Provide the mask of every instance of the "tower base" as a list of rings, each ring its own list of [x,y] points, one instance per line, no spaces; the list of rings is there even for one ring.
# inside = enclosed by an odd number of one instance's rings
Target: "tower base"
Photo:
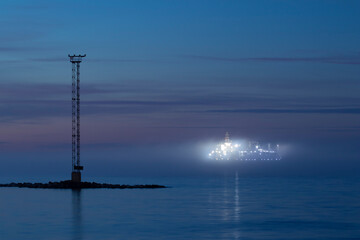
[[[71,181],[74,182],[81,182],[81,172],[74,172],[73,170],[71,177]]]

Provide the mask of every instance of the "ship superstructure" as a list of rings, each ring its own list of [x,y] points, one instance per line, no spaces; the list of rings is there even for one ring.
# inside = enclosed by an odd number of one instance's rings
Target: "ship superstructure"
[[[280,147],[279,144],[264,144],[257,142],[253,141],[249,141],[240,143],[233,143],[231,140],[228,132],[226,132],[224,141],[216,145],[216,146],[209,154],[209,158],[216,160],[280,160],[281,158],[279,152]]]

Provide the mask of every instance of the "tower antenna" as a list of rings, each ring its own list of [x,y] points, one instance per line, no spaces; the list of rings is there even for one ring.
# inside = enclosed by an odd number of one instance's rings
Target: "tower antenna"
[[[80,64],[82,60],[87,55],[74,55],[76,54],[70,55],[68,55],[72,64],[72,176],[71,180],[74,182],[81,182],[81,170],[83,170],[83,166],[81,166],[80,161]]]

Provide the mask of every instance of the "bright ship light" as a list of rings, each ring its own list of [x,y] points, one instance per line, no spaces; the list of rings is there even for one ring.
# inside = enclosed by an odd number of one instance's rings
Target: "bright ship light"
[[[280,160],[281,158],[279,154],[279,147],[278,143],[275,148],[271,144],[267,144],[267,148],[257,142],[249,142],[246,144],[240,145],[242,144],[233,144],[229,137],[229,133],[226,131],[225,137],[225,141],[216,145],[214,150],[209,153],[209,158],[216,160]]]

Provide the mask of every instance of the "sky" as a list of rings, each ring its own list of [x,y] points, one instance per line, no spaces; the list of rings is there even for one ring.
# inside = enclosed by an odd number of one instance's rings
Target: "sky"
[[[244,175],[357,175],[360,169],[359,157],[360,125],[360,47],[360,1],[287,1],[283,0],[243,1],[144,1],[68,1],[25,1],[1,0],[0,8],[0,174],[12,176],[25,175],[68,175],[71,168],[71,66],[67,54],[88,54],[81,64],[81,150],[84,175],[95,176],[149,175],[149,176],[218,174],[234,167],[230,164],[220,166],[203,159],[212,143],[222,140],[225,132],[229,131],[233,139],[248,139],[281,144],[287,151],[280,163],[237,163],[236,168]]]

